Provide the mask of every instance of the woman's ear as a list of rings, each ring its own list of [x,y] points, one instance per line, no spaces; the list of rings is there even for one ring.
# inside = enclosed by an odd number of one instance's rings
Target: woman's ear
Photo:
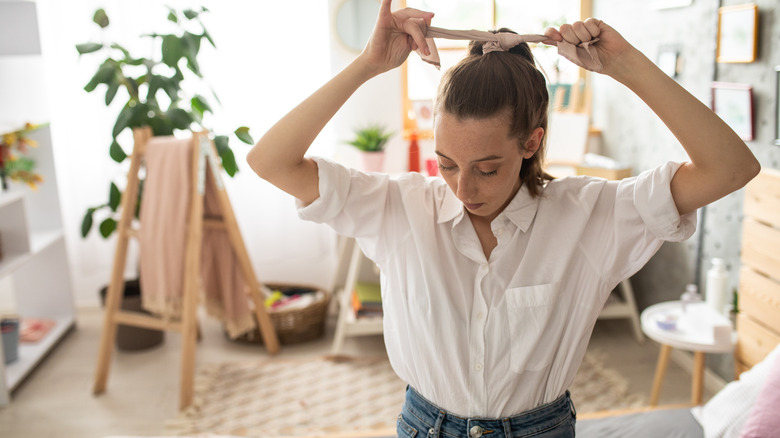
[[[529,137],[524,146],[523,158],[528,159],[532,157],[536,153],[540,146],[544,135],[544,128],[538,127],[533,131]]]

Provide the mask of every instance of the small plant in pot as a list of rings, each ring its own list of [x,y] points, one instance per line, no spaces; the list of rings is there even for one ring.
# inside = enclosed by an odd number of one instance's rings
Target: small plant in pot
[[[211,88],[203,76],[198,58],[201,47],[207,44],[216,47],[202,20],[202,16],[210,11],[204,7],[180,10],[160,7],[161,12],[167,13],[169,29],[165,32],[140,35],[141,39],[149,41],[148,53],[138,57],[127,49],[128,45],[110,41],[91,42],[75,45],[79,54],[92,57],[99,56],[101,61],[97,70],[84,88],[88,92],[105,92],[105,106],[114,106],[119,98],[124,101],[112,130],[108,155],[119,164],[129,157],[120,143],[122,134],[139,127],[150,127],[154,136],[166,136],[181,132],[203,131],[207,128],[213,114],[211,101],[220,102],[213,90],[207,99],[202,92]],[[109,238],[117,229],[122,192],[117,184],[110,182],[107,202],[88,208],[81,223],[81,234],[85,239],[95,223],[99,223],[98,230],[103,238]],[[214,141],[223,168],[231,178],[238,170],[235,158],[229,143],[230,136],[214,134]],[[110,21],[105,9],[98,9],[91,20],[103,30],[109,26]],[[140,293],[137,279],[125,283],[125,298],[135,300]],[[239,140],[250,145],[254,143],[247,127],[239,127],[232,133]],[[135,217],[139,217],[144,181],[142,172]]]
[[[372,172],[378,172],[382,171],[384,160],[384,149],[388,140],[392,137],[393,133],[387,130],[382,126],[378,124],[373,124],[355,130],[355,138],[347,143],[353,146],[362,152],[363,166],[364,170]]]

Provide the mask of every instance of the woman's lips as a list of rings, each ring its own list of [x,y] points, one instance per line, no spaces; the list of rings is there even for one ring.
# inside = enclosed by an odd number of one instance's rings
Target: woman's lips
[[[480,208],[480,207],[484,205],[483,203],[473,204],[468,203],[464,203],[464,206],[469,210],[476,210]]]

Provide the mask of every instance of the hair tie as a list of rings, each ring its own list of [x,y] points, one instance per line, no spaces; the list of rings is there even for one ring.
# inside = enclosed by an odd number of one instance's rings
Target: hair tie
[[[451,30],[430,26],[426,32],[426,39],[431,55],[424,55],[419,48],[417,52],[423,60],[435,66],[440,69],[440,58],[433,38],[441,38],[459,40],[486,41],[483,47],[483,54],[495,51],[508,51],[520,43],[543,43],[557,46],[559,54],[577,65],[591,71],[600,72],[603,67],[596,52],[589,47],[597,42],[598,38],[575,45],[565,41],[558,42],[552,41],[545,35],[533,34],[522,35],[506,32],[495,33],[475,30]]]

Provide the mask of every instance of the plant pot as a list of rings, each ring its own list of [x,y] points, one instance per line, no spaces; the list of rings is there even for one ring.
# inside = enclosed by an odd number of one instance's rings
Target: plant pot
[[[131,326],[119,324],[117,328],[116,344],[118,349],[125,351],[136,351],[151,348],[161,344],[164,338],[164,331]],[[143,309],[141,303],[141,292],[139,280],[126,280],[121,305],[122,310],[137,312],[149,315],[152,314]],[[106,286],[100,290],[101,300],[104,306],[108,287]]]
[[[362,158],[363,170],[367,172],[382,172],[384,165],[384,152],[362,152]]]

